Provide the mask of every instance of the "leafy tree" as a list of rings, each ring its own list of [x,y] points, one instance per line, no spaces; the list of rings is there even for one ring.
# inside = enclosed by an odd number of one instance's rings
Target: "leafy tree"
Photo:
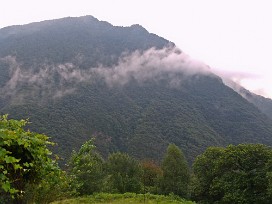
[[[101,156],[95,151],[95,147],[93,143],[93,140],[88,140],[90,141],[85,142],[79,150],[78,152],[73,151],[69,164],[69,169],[73,182],[74,187],[77,192],[81,195],[86,195],[91,194],[95,192],[99,192],[101,190],[102,186],[102,182],[104,177],[103,164],[104,162]]]
[[[270,192],[272,165],[271,160],[272,156],[272,152],[271,148],[260,144],[242,144],[235,146],[231,145],[225,148],[217,147],[209,147],[202,155],[198,156],[193,166],[195,178],[194,179],[193,196],[195,200],[200,201],[200,203],[272,203],[272,198]]]
[[[71,183],[70,179],[65,171],[61,170],[56,164],[55,169],[54,169],[46,174],[45,175],[39,183],[40,184],[28,184],[26,187],[26,193],[24,196],[24,200],[26,200],[28,204],[29,203],[33,203],[46,204],[54,201],[59,200],[70,197],[76,193],[72,191],[71,191],[70,187]]]
[[[46,146],[54,144],[49,142],[47,136],[40,134],[24,130],[25,125],[28,124],[28,120],[19,120],[8,119],[6,114],[5,116],[0,116],[0,186],[0,192],[1,198],[9,200],[8,202],[14,202],[19,203],[23,202],[23,197],[27,185],[37,183],[42,179],[45,174],[53,170],[55,165],[54,161],[49,156],[52,154]]]
[[[139,162],[133,158],[128,155],[128,154],[117,152],[117,153],[110,154],[107,162],[108,180],[109,190],[115,192],[122,193],[129,192],[133,192],[137,193],[140,192],[141,188],[141,170]]]
[[[190,173],[188,164],[182,152],[176,145],[172,144],[170,144],[167,149],[167,151],[162,163],[163,176],[162,179],[162,192],[165,194],[173,193],[180,196],[185,197],[189,196],[188,195],[190,178]]]
[[[160,167],[154,161],[150,160],[146,160],[142,162],[141,161],[141,166],[143,174],[142,175],[142,182],[144,186],[145,190],[146,190],[151,193],[158,193],[158,188],[159,180],[162,176],[162,171]]]

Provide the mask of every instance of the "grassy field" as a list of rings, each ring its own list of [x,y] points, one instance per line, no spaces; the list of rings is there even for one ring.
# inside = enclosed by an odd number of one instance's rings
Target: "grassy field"
[[[60,201],[56,201],[50,204],[144,204],[142,203],[151,204],[193,204],[195,203],[191,201],[187,201],[175,196],[167,196],[159,195],[145,194],[147,195],[131,193],[119,194],[114,194],[100,193],[98,194],[86,197],[82,197],[71,199],[64,200]]]

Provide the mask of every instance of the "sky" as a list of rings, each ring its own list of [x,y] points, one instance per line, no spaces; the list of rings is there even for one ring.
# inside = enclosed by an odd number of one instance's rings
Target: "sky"
[[[101,20],[106,21],[117,26],[129,26],[135,24],[139,24],[146,28],[149,32],[154,33],[167,39],[173,42],[182,50],[194,59],[202,62],[210,66],[212,70],[225,76],[228,76],[249,90],[261,95],[272,98],[272,4],[272,0],[156,0],[68,0],[49,0],[45,1],[29,0],[10,0],[0,2],[1,9],[0,16],[0,28],[12,25],[18,25],[45,20],[54,19],[71,16],[72,17],[91,15]]]

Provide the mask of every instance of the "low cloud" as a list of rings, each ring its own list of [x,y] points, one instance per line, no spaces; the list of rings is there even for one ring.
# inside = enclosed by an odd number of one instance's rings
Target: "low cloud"
[[[246,79],[257,79],[261,77],[258,75],[246,72],[227,71],[225,70],[213,69],[212,71],[217,75],[221,77],[222,79],[226,79],[234,81],[236,83],[241,84],[242,81]]]
[[[241,95],[245,98],[247,98],[248,91],[265,97],[271,97],[267,91],[268,90],[270,89],[266,88],[271,86],[270,80],[266,80],[265,78],[258,74],[244,72],[226,71],[218,70],[212,70],[215,74],[221,77],[224,83],[224,84],[228,86]],[[260,87],[265,85],[266,89]]]
[[[139,51],[136,51],[130,54],[125,54],[120,58],[119,63],[115,66],[110,68],[100,67],[94,69],[96,73],[103,77],[106,82],[109,86],[119,85],[123,85],[129,83],[132,79],[140,83],[151,81],[158,81],[162,79],[168,79],[170,84],[179,84],[180,81],[186,77],[189,77],[196,74],[210,74],[210,71],[208,67],[202,63],[192,59],[187,55],[175,47],[171,47],[158,50],[154,48],[148,50],[143,52]],[[179,74],[184,75],[181,79]]]
[[[0,89],[1,95],[16,96],[16,100],[18,100],[19,95],[22,99],[30,97],[47,97],[58,98],[72,93],[77,89],[77,85],[81,83],[91,83],[99,78],[100,80],[104,80],[109,87],[122,86],[133,80],[139,83],[144,83],[150,81],[154,81],[167,80],[170,86],[180,86],[182,80],[187,79],[196,74],[211,74],[209,67],[202,63],[192,59],[187,55],[175,47],[167,47],[169,48],[159,49],[152,48],[145,51],[137,51],[130,53],[123,53],[117,64],[111,67],[101,65],[97,67],[91,67],[88,69],[80,69],[81,62],[77,62],[77,64],[69,63],[54,65],[47,63],[33,65],[30,67],[24,67],[22,63],[18,62],[15,57],[10,56],[0,59],[0,62],[8,65],[9,69],[9,79],[5,85]]]
[[[12,97],[16,97],[16,101],[20,97],[21,99],[31,97],[51,97],[56,98],[61,97],[67,94],[70,94],[74,91],[77,84],[90,79],[90,75],[87,70],[83,71],[76,67],[71,63],[62,64],[56,65],[40,64],[25,68],[21,63],[17,62],[16,58],[12,56],[7,56],[7,57],[0,59],[0,62],[8,65],[9,69],[9,79],[5,85],[0,90],[1,95]]]

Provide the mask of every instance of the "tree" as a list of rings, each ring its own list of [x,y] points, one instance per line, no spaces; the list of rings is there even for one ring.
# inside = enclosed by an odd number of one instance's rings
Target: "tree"
[[[180,196],[185,197],[189,196],[188,195],[189,190],[190,174],[189,167],[187,162],[182,152],[176,145],[172,144],[170,144],[167,149],[167,151],[162,163],[163,176],[162,179],[162,192],[165,194],[173,193]]]
[[[68,177],[66,172],[62,170],[56,165],[54,169],[46,174],[45,174],[41,180],[38,184],[28,184],[26,187],[26,192],[24,196],[24,200],[28,203],[36,203],[43,204],[50,203],[54,201],[59,200],[66,199],[72,196],[75,193],[71,190],[70,186],[73,181],[68,180],[71,179]]]
[[[148,192],[157,194],[158,192],[158,188],[159,180],[162,176],[162,170],[154,161],[150,160],[145,160],[141,162],[142,174],[142,182],[144,186],[145,189],[143,189],[148,191]]]
[[[272,198],[269,190],[270,188],[270,177],[272,170],[272,163],[270,162],[272,157],[272,152],[271,148],[260,144],[242,144],[235,146],[231,145],[225,148],[219,147],[209,147],[202,155],[198,156],[193,165],[194,177],[193,198],[202,203],[272,203]]]
[[[4,116],[0,116],[0,182],[1,186],[0,194],[2,199],[6,199],[10,202],[22,203],[26,187],[29,184],[33,184],[38,183],[42,179],[44,175],[51,171],[55,168],[55,163],[49,156],[52,154],[46,146],[54,144],[49,142],[47,136],[40,134],[24,130],[25,125],[29,124],[27,120],[9,120],[5,114]]]
[[[117,152],[117,153],[110,154],[107,163],[107,171],[109,176],[108,180],[109,190],[115,192],[122,193],[129,192],[133,192],[137,193],[141,191],[141,169],[138,161],[128,155],[128,154]]]
[[[193,172],[192,187],[193,185],[192,194],[193,198],[197,200],[198,201],[206,201],[203,203],[207,203],[211,202],[212,204],[213,197],[214,196],[209,193],[213,180],[218,177],[216,176],[221,172],[217,170],[216,166],[219,158],[223,157],[224,151],[224,149],[220,147],[209,147],[203,154],[197,157],[193,165]]]
[[[93,140],[91,139],[83,144],[79,150],[78,152],[73,151],[69,164],[69,171],[73,181],[73,185],[74,185],[77,192],[81,195],[87,195],[95,193],[93,192],[98,192],[101,190],[104,177],[104,173],[103,168],[104,162],[101,156],[95,151],[95,147],[93,144]]]

